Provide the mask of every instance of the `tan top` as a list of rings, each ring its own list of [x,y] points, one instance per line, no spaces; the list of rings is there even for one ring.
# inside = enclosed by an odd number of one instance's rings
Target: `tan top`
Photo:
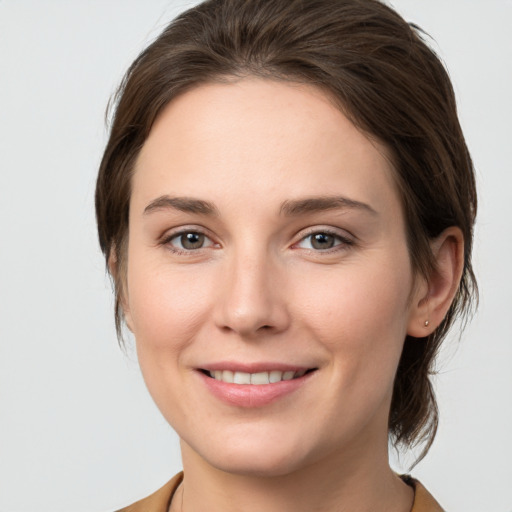
[[[182,471],[172,478],[168,483],[151,495],[133,504],[116,512],[168,512],[169,507],[174,493],[183,479]],[[402,477],[406,483],[414,487],[415,491],[415,498],[411,512],[444,512],[440,505],[420,483],[410,477],[406,476]]]

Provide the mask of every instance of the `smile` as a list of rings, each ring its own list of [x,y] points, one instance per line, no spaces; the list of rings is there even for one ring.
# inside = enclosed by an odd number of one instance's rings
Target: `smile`
[[[215,368],[203,369],[197,372],[206,387],[212,395],[223,402],[232,406],[247,408],[262,407],[270,404],[289,395],[296,394],[317,372],[318,368],[289,368],[275,369],[259,365],[255,368],[243,368],[250,371],[241,371],[240,365],[228,365],[233,369],[225,369],[219,364]]]
[[[208,371],[207,374],[212,378],[218,381],[233,384],[237,384],[246,385],[250,384],[255,385],[266,385],[296,379],[302,377],[308,372],[314,370],[307,370],[294,371],[281,371],[277,370],[265,371],[254,373],[243,372],[239,371],[223,370]]]

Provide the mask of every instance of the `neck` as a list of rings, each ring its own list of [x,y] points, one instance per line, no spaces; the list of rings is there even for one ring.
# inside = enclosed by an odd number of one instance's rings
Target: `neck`
[[[214,467],[202,458],[188,445],[182,441],[182,451],[185,480],[170,510],[178,512],[197,512],[207,510],[211,512],[234,512],[242,510],[246,512],[328,512],[360,512],[410,512],[414,496],[413,490],[403,482],[388,466],[387,440],[382,450],[370,450],[367,457],[361,457],[361,449],[355,449],[354,453],[332,454],[290,473],[275,476],[247,475],[237,474]]]

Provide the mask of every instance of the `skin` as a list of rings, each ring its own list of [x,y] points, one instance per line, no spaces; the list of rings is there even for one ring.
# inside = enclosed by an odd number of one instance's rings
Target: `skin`
[[[406,244],[404,219],[386,148],[359,132],[322,92],[308,86],[248,78],[237,82],[202,85],[172,101],[157,120],[137,160],[131,197],[126,292],[123,302],[127,324],[135,335],[140,365],[151,396],[181,439],[185,479],[170,510],[199,511],[410,511],[414,493],[388,468],[387,427],[393,381],[406,334],[423,337],[443,319],[459,278],[462,240],[457,229],[448,230],[434,245],[441,269],[429,285],[413,275]],[[216,361],[276,362],[316,369],[298,390],[262,407],[237,407],[223,402],[209,392],[198,369]],[[182,232],[205,234],[202,248],[183,248]],[[313,209],[305,198],[347,198],[331,208]],[[311,233],[327,233],[328,249],[313,247]],[[215,212],[192,211],[189,199],[207,201]]]

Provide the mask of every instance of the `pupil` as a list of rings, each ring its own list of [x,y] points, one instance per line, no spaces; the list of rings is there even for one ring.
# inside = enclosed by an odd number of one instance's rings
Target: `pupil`
[[[181,236],[181,240],[182,246],[186,249],[194,249],[201,248],[204,242],[204,235],[197,233],[187,233]]]
[[[334,241],[334,236],[324,233],[318,233],[313,235],[312,242],[312,246],[316,249],[328,249],[333,247]]]

